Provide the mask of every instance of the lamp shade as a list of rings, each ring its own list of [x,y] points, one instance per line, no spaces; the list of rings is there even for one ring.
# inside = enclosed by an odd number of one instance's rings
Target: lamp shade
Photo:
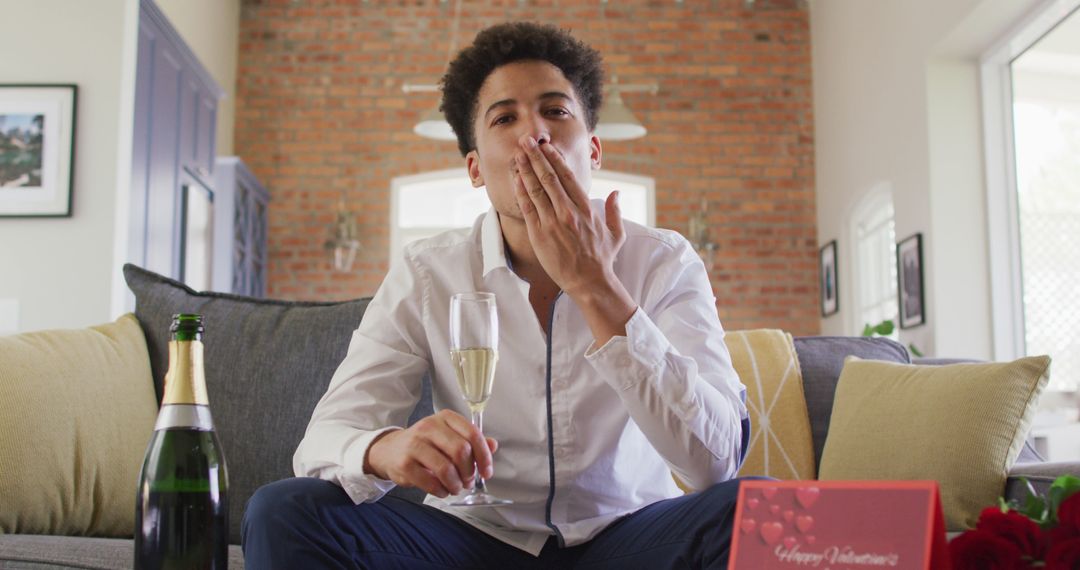
[[[456,136],[451,127],[440,110],[437,107],[424,114],[421,119],[413,128],[413,132],[424,137],[437,140],[450,141],[457,141]]]
[[[601,108],[596,128],[594,134],[602,140],[628,140],[646,136],[647,130],[625,105],[622,99],[618,89],[613,89],[611,95]]]

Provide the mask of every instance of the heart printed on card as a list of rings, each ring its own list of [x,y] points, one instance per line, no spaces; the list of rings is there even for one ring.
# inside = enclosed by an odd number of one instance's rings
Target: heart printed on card
[[[778,522],[765,522],[760,527],[760,535],[763,541],[768,545],[772,545],[779,541],[783,533],[783,525]]]
[[[800,488],[795,490],[796,499],[800,505],[807,509],[811,508],[817,501],[820,497],[821,490],[816,487],[807,487],[805,488]]]
[[[796,518],[795,523],[796,529],[797,527],[801,533],[807,533],[813,526],[814,521],[812,516],[807,515],[803,515]]]
[[[756,521],[753,519],[746,519],[742,521],[741,526],[742,533],[748,533],[753,532],[756,527]]]

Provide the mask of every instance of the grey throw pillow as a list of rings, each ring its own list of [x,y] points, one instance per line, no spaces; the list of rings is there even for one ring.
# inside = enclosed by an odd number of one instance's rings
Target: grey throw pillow
[[[168,365],[169,328],[173,314],[182,312],[197,313],[204,315],[205,372],[212,414],[229,469],[230,542],[240,543],[240,526],[246,501],[257,488],[266,483],[293,476],[292,457],[318,400],[323,395],[333,374],[347,352],[351,334],[359,324],[370,299],[366,298],[341,302],[290,302],[250,298],[227,294],[197,292],[176,281],[128,264],[123,269],[126,281],[136,297],[136,316],[146,336],[157,397],[160,403],[162,381]]]
[[[816,467],[820,467],[821,457],[829,427],[837,383],[846,357],[852,355],[865,360],[879,360],[902,363],[911,363],[908,351],[904,346],[888,338],[869,337],[815,336],[811,337],[795,337],[794,342],[802,375],[804,391],[810,420]]]

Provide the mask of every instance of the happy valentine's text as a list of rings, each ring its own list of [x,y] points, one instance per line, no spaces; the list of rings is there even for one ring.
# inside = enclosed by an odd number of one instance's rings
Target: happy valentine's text
[[[823,563],[834,564],[842,564],[863,566],[897,567],[900,557],[895,553],[885,554],[856,552],[849,546],[842,547],[832,546],[818,552],[802,551],[797,543],[790,548],[778,544],[774,552],[780,561],[792,563],[803,566],[818,567]]]

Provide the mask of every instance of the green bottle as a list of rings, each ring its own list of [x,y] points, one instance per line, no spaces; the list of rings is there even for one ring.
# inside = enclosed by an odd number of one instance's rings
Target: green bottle
[[[165,378],[163,399],[153,434],[144,459],[136,501],[134,564],[135,569],[226,569],[228,556],[228,527],[227,474],[225,460],[215,432],[209,408],[203,367],[202,316],[193,314],[173,315],[169,348],[169,368]]]

